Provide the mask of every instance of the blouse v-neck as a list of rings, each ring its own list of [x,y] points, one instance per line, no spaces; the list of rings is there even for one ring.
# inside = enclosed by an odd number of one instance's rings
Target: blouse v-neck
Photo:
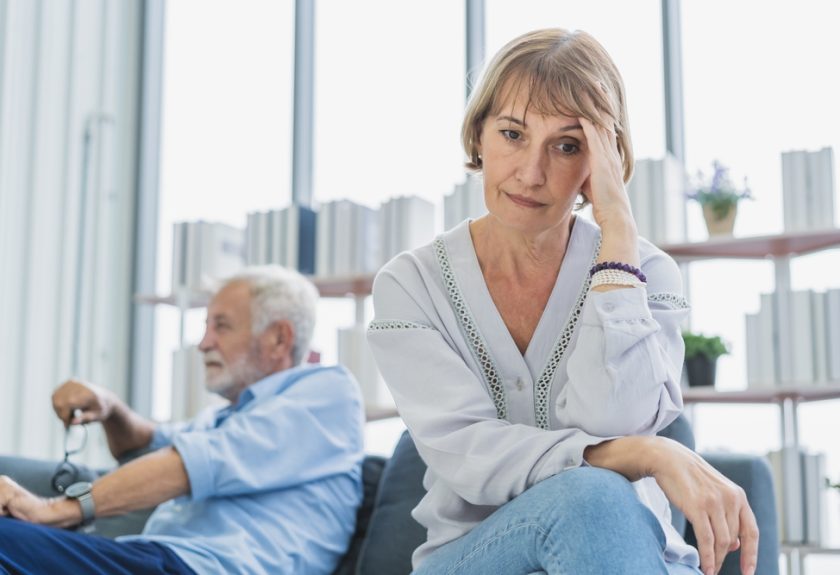
[[[546,304],[523,355],[519,349],[493,300],[483,275],[469,228],[470,221],[464,222],[453,231],[450,257],[462,264],[455,267],[455,273],[464,288],[464,294],[480,332],[491,349],[502,350],[507,360],[516,362],[526,369],[534,380],[538,378],[546,366],[562,328],[569,321],[587,274],[596,241],[587,241],[593,232],[597,234],[597,227],[576,216],[563,260]]]

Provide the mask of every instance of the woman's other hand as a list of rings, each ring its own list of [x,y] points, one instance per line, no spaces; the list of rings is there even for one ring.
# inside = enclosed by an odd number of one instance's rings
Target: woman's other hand
[[[744,490],[717,471],[697,454],[673,440],[657,437],[651,473],[670,501],[680,509],[691,523],[696,536],[703,574],[709,575],[719,572],[726,554],[741,547],[741,572],[746,575],[753,575],[756,569],[759,534],[755,517],[750,507]]]
[[[613,470],[632,481],[653,476],[670,502],[677,506],[691,523],[697,539],[702,572],[711,575],[719,571],[726,555],[741,547],[741,570],[744,575],[753,575],[756,569],[759,534],[756,520],[743,490],[716,470],[698,455],[678,442],[660,436],[627,436],[588,447],[584,453],[584,458],[591,465]]]

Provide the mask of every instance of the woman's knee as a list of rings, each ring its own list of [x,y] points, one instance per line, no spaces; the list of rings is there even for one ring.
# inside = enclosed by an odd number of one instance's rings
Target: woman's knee
[[[550,525],[568,534],[571,529],[586,532],[599,531],[603,533],[613,533],[617,536],[649,535],[651,532],[664,543],[664,536],[656,518],[640,501],[630,481],[619,474],[606,469],[591,467],[582,467],[565,471],[532,488],[540,487],[547,500],[542,509],[551,515]],[[639,533],[640,529],[649,533]]]

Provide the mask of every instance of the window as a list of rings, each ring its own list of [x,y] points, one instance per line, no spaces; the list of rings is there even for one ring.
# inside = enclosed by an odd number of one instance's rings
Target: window
[[[172,226],[175,221],[203,220],[224,222],[244,228],[248,212],[281,207],[289,202],[291,185],[292,89],[294,33],[294,3],[269,0],[181,0],[166,3],[162,147],[158,267],[158,293],[170,293]],[[158,307],[156,321],[153,417],[168,419],[172,361],[171,352],[179,346],[179,314],[174,308]],[[203,332],[204,310],[188,312],[185,341],[197,342]]]

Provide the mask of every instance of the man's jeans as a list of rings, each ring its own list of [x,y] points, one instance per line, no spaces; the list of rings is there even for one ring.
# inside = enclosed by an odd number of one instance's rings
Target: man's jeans
[[[566,471],[535,485],[499,509],[464,536],[438,549],[415,571],[414,575],[484,575],[491,573],[510,575],[542,574],[555,575],[698,575],[700,571],[690,566],[666,563],[664,559],[665,535],[655,515],[640,502],[629,481],[613,471],[591,467],[583,467]]]

